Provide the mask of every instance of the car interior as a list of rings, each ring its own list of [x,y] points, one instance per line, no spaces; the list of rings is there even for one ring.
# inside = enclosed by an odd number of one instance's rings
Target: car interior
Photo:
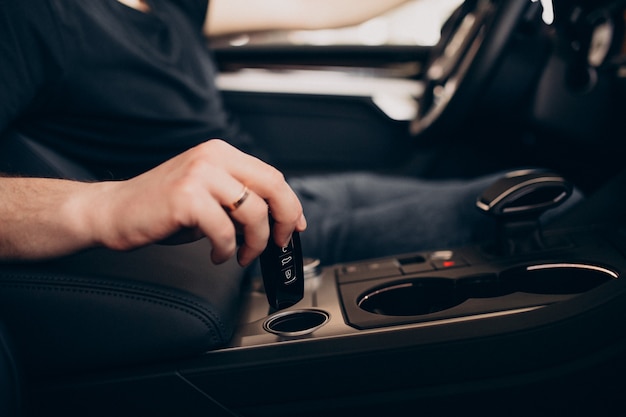
[[[262,33],[212,40],[224,102],[242,128],[258,138],[287,177],[361,170],[431,179],[470,178],[501,171],[502,177],[476,197],[476,209],[492,219],[494,225],[477,244],[329,265],[305,257],[296,267],[301,293],[280,304],[281,290],[232,262],[217,266],[208,261],[209,243],[205,240],[179,245],[154,245],[122,253],[100,248],[45,262],[0,262],[0,414],[4,416],[272,416],[537,415],[619,415],[626,410],[623,394],[626,384],[626,282],[626,174],[623,163],[623,137],[626,130],[626,0],[475,0],[455,1],[419,0],[394,14],[407,28],[434,23],[438,37],[431,42],[401,33],[392,40],[393,25],[381,18],[328,39],[329,32]],[[16,131],[1,149],[0,171],[88,180],[88,169],[55,153]],[[585,198],[543,228],[538,219],[568,200],[576,188]],[[437,16],[416,18],[436,6]]]

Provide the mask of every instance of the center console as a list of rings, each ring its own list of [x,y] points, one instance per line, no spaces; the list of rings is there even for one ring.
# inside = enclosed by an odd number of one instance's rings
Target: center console
[[[484,411],[511,401],[529,412],[536,412],[534,399],[550,393],[549,404],[577,404],[572,399],[592,398],[598,390],[609,397],[606,404],[612,404],[611,393],[622,385],[624,335],[623,322],[626,312],[626,286],[622,275],[626,268],[626,228],[612,230],[555,231],[545,234],[565,242],[562,246],[542,252],[499,257],[479,246],[414,253],[332,266],[306,278],[306,295],[297,305],[278,311],[269,311],[261,283],[253,280],[239,328],[229,346],[209,353],[180,370],[182,376],[201,391],[243,415],[313,415],[317,412],[341,413],[348,409],[356,415],[388,415],[418,405],[428,411],[459,411],[488,404]]]
[[[44,388],[40,409],[89,411],[93,415],[109,415],[120,410],[150,411],[152,415],[168,415],[168,406],[179,415],[255,416],[384,415],[455,415],[461,413],[488,415],[559,415],[565,412],[600,415],[620,407],[626,369],[626,280],[626,229],[622,214],[623,198],[614,191],[623,189],[626,179],[620,176],[615,183],[549,228],[539,230],[533,225],[536,214],[493,219],[504,222],[498,233],[479,244],[456,248],[443,248],[321,267],[314,259],[304,259],[304,297],[297,303],[281,309],[269,305],[261,276],[248,281],[235,333],[227,345],[186,359],[66,381]],[[526,207],[546,201],[533,191],[508,198],[508,207]],[[596,203],[606,208],[604,218],[592,221],[589,212],[597,212]],[[561,192],[539,193],[551,200]]]
[[[440,249],[335,265],[316,271],[315,263],[309,259],[304,298],[297,304],[278,311],[269,309],[260,279],[251,282],[240,324],[229,346],[208,354],[180,369],[181,375],[198,389],[242,415],[358,415],[391,415],[416,406],[427,412],[457,412],[478,408],[488,415],[514,404],[517,410],[529,413],[564,407],[595,412],[614,403],[619,396],[626,349],[626,334],[621,318],[626,316],[626,284],[622,276],[626,268],[626,228],[589,225],[541,230],[539,239],[518,249],[494,247],[494,242],[509,242],[511,227],[499,228],[506,234],[473,246]],[[512,242],[528,241],[528,236],[521,235]],[[529,202],[529,193],[517,202]]]

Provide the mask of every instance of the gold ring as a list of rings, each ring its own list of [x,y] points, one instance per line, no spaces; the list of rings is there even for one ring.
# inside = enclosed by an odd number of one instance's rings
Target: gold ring
[[[228,211],[232,212],[234,211],[242,205],[248,197],[249,195],[249,190],[247,186],[244,186],[243,190],[235,201],[226,207]]]

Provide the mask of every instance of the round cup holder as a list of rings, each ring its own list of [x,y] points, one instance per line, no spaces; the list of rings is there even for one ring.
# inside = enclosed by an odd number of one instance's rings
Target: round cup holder
[[[579,294],[590,290],[602,284],[618,277],[618,273],[606,268],[589,264],[575,263],[549,263],[509,269],[501,273],[500,280],[504,285],[515,291],[537,294],[552,294],[556,295],[569,294]]]
[[[358,307],[370,313],[389,316],[415,316],[435,313],[455,307],[470,299],[493,299],[515,293],[562,296],[583,293],[618,277],[618,273],[603,267],[579,263],[550,263],[527,266],[514,267],[497,274],[493,273],[470,276],[455,279],[428,277],[393,282],[370,289],[357,299]]]
[[[267,319],[263,324],[264,330],[282,337],[297,337],[309,334],[326,324],[331,317],[326,311],[311,309],[283,311],[274,314]]]
[[[382,315],[407,316],[428,314],[444,310],[462,303],[466,299],[455,291],[455,284],[453,280],[442,278],[423,278],[398,282],[388,286],[375,288],[358,299],[358,306],[362,309],[369,312]]]

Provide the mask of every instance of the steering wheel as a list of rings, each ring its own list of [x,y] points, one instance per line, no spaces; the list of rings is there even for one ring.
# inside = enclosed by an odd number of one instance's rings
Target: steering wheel
[[[540,18],[540,3],[529,0],[466,0],[451,16],[443,27],[441,39],[435,47],[425,70],[423,96],[418,100],[419,110],[417,117],[411,123],[411,133],[415,135],[423,135],[434,130],[438,132],[458,123],[465,116],[488,86],[505,54],[508,45],[522,22],[532,18]]]

